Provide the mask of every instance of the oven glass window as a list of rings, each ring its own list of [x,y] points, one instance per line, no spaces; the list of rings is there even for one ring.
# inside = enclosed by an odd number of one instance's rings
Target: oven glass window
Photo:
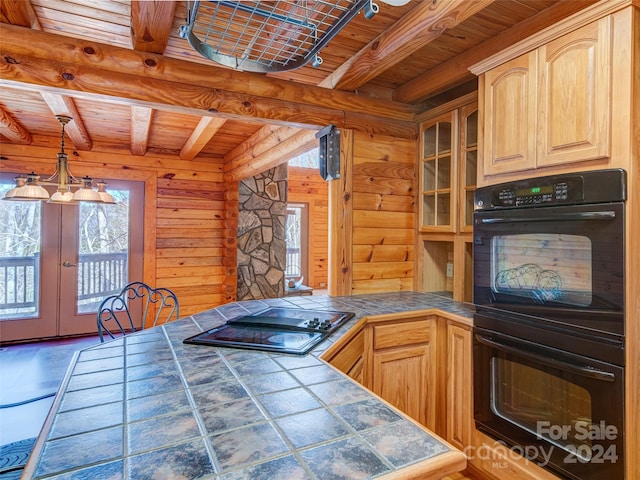
[[[495,414],[516,425],[587,461],[591,458],[591,441],[585,433],[592,424],[592,404],[590,392],[562,377],[560,372],[543,366],[537,368],[501,357],[493,357],[491,361],[491,408]]]
[[[493,237],[492,248],[492,290],[497,294],[525,298],[536,303],[543,304],[552,302],[577,306],[589,306],[592,301],[592,247],[590,239],[584,236],[556,234],[514,234]]]

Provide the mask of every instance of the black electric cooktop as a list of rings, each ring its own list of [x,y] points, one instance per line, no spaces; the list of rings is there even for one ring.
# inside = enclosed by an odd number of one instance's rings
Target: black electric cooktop
[[[259,350],[292,354],[306,354],[315,346],[326,338],[355,314],[350,312],[309,310],[290,308],[270,308],[252,315],[243,316],[229,320],[226,324],[185,339],[183,343]]]

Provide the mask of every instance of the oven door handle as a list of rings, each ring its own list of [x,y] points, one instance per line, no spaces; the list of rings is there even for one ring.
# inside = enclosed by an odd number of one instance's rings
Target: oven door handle
[[[493,348],[509,353],[528,358],[540,363],[591,378],[598,380],[610,382],[615,382],[615,373],[603,371],[589,366],[569,363],[533,352],[526,349],[526,347],[517,347],[500,342],[477,333],[476,338],[479,342]]]
[[[507,223],[530,222],[537,222],[542,221],[546,222],[551,221],[591,220],[607,220],[616,218],[616,211],[592,211],[590,212],[568,213],[560,213],[549,216],[528,216],[508,217],[476,218],[476,224]]]

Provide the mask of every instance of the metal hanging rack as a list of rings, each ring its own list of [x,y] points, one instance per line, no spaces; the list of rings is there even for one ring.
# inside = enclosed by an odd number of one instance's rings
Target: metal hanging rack
[[[292,70],[310,62],[317,67],[323,62],[318,53],[356,15],[362,10],[366,18],[371,18],[378,10],[378,6],[371,0],[279,0],[267,2],[253,1],[197,1],[188,1],[186,24],[179,29],[181,37],[186,38],[192,47],[203,56],[225,66],[240,70],[265,73]]]

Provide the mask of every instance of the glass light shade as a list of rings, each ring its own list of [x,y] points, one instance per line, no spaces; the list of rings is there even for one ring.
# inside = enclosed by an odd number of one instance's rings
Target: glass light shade
[[[42,186],[38,185],[39,176],[32,172],[28,177],[18,176],[20,177],[15,177],[16,187],[8,191],[5,195],[4,199],[18,201],[26,201],[45,200],[49,198],[49,193]]]
[[[82,184],[82,188],[75,192],[72,198],[76,201],[93,202],[103,202],[98,192],[92,189],[92,178],[86,176],[81,179]]]
[[[3,198],[3,200],[10,201],[39,201],[47,198],[42,198],[38,197],[28,196],[31,192],[28,191],[26,186],[21,187],[16,187],[8,191]]]
[[[97,183],[98,191],[99,196],[100,196],[103,203],[112,204],[116,204],[115,200],[112,195],[107,192],[106,189],[107,183],[101,180]]]
[[[98,202],[103,202],[98,192],[90,188],[83,187],[77,191],[73,194],[73,201]]]
[[[78,203],[74,199],[74,193],[68,190],[66,192],[56,191],[47,202],[48,203],[72,204]]]

